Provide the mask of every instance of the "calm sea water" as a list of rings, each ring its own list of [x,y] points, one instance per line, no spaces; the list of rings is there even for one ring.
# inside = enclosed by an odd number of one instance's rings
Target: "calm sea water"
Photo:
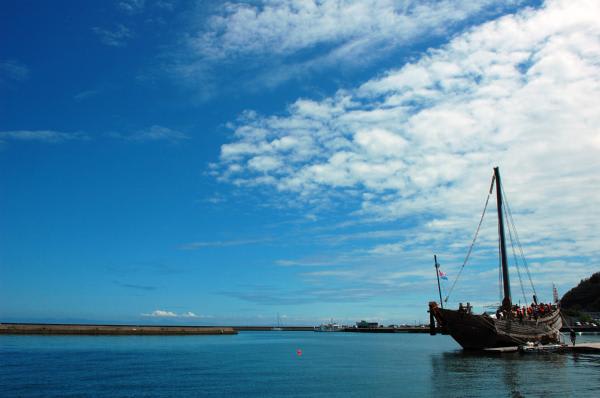
[[[85,336],[0,336],[0,397],[194,397],[364,397],[429,396],[434,397],[531,397],[598,397],[600,393],[600,355],[548,354],[520,354],[486,355],[464,353],[450,337],[409,334],[364,334],[297,332],[244,332],[234,336],[113,336],[107,337]],[[600,336],[580,336],[579,340],[600,340]]]

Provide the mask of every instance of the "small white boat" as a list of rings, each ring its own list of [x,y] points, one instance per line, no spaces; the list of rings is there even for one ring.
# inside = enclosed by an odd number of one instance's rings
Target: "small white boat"
[[[322,324],[314,329],[315,332],[340,332],[344,330],[344,326],[331,322],[332,323]]]
[[[529,353],[552,352],[559,351],[565,347],[565,345],[559,344],[548,344],[544,345],[540,344],[535,344],[531,342],[527,342],[529,343],[518,347],[520,352]]]
[[[283,331],[283,327],[282,329],[280,322],[280,317],[278,312],[277,317],[277,326],[270,329],[273,331]]]

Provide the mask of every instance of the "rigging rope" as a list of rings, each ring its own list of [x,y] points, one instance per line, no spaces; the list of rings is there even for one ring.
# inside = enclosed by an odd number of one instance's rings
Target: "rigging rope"
[[[520,241],[514,220],[512,216],[512,212],[507,198],[505,192],[502,187],[502,195],[504,199],[506,205],[505,207],[508,213],[509,229],[511,224],[515,234],[516,243],[519,249],[520,254],[532,289],[534,295],[537,297],[537,295],[531,276],[527,262],[525,258],[524,252]]]
[[[464,268],[468,261],[476,241],[484,218],[489,201],[492,191],[494,185],[495,177],[493,177],[490,188],[480,220],[478,226],[471,244],[468,251],[465,259],[455,279],[444,300],[447,303],[450,296],[457,282],[461,275]]]
[[[523,298],[525,305],[527,302],[527,300],[523,284],[519,267],[519,264],[516,252],[512,234],[510,222],[509,224],[508,222],[509,241],[510,240],[512,251],[513,256],[516,268],[520,286]],[[506,207],[504,207],[504,213],[506,219],[508,217],[506,209]]]
[[[498,235],[498,278],[499,284],[498,282],[499,296],[499,302],[502,303],[503,299],[503,291],[502,284],[503,286],[502,270],[501,249],[500,236]]]

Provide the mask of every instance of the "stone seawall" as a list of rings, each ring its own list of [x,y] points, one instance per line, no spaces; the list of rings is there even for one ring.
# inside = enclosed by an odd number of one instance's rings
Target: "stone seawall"
[[[189,326],[157,326],[135,325],[92,325],[70,324],[0,324],[0,334],[41,334],[64,335],[228,335],[237,334],[237,331],[230,327],[211,327]]]

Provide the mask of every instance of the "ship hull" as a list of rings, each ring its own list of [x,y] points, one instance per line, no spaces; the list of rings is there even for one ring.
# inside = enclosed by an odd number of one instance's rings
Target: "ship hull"
[[[514,319],[498,320],[485,315],[470,314],[464,311],[460,311],[437,308],[431,308],[437,323],[444,329],[465,349],[478,349],[524,345],[529,342],[546,344],[559,342],[562,320],[559,309],[547,316],[536,320],[524,320]]]

